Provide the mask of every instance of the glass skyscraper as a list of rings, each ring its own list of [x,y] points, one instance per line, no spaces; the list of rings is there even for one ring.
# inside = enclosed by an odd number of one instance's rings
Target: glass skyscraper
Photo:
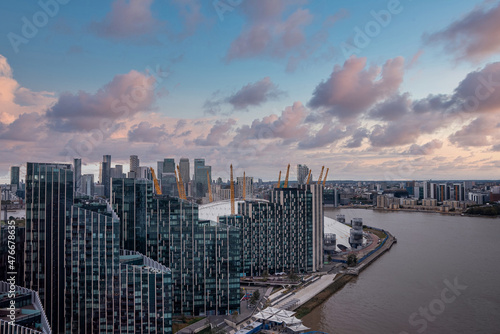
[[[24,283],[25,287],[38,292],[49,322],[54,332],[59,333],[64,330],[64,292],[65,284],[64,279],[65,275],[64,270],[65,228],[66,214],[70,212],[73,201],[73,172],[70,164],[32,163],[27,163],[26,186],[26,213],[25,264]]]

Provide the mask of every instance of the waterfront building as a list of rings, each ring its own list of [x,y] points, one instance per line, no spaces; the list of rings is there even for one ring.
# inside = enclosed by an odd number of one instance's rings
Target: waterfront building
[[[70,211],[73,201],[73,175],[72,166],[68,164],[36,163],[28,162],[26,178],[26,222],[25,245],[25,269],[23,285],[29,289],[37,291],[48,319],[55,333],[61,333],[64,329],[64,267],[65,227],[66,213]]]
[[[36,291],[16,285],[11,285],[10,282],[0,281],[0,333],[11,334],[52,334],[51,328],[46,316],[40,299]],[[15,314],[15,320],[13,323],[8,316],[10,314],[11,300],[14,300]],[[15,293],[15,298],[9,298],[9,293]]]
[[[171,274],[168,268],[136,252],[120,251],[120,220],[107,202],[82,199],[72,206],[66,224],[66,236],[65,269],[66,273],[65,292],[65,333],[163,333],[171,331],[171,298],[170,294]]]
[[[453,199],[456,201],[464,201],[465,199],[465,189],[462,183],[456,183],[454,184],[453,185],[454,194]]]
[[[289,271],[302,272],[314,272],[322,268],[323,264],[324,221],[323,212],[323,186],[315,185],[301,185],[296,188],[277,188],[273,190],[270,202],[260,201],[247,201],[238,203],[238,215],[218,217],[220,222],[237,227],[241,230],[241,244],[242,272],[250,276],[261,275],[266,271],[270,273]]]
[[[233,227],[209,221],[199,222],[197,205],[175,197],[154,195],[152,181],[144,180],[123,179],[125,180],[113,180],[112,204],[115,211],[124,221],[124,229],[133,233],[125,233],[122,242],[125,248],[131,250],[144,250],[145,255],[170,268],[172,272],[172,294],[174,314],[196,315],[227,314],[239,309],[239,276],[241,263],[240,258],[240,231]]]
[[[437,207],[437,199],[427,198],[422,200],[422,206],[425,207]]]

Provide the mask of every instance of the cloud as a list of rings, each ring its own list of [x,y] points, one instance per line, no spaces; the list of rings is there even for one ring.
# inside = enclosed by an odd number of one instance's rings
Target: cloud
[[[500,139],[500,122],[496,116],[480,116],[472,121],[472,122],[464,126],[458,131],[449,136],[449,141],[460,147],[470,147],[487,146],[493,143],[492,138]]]
[[[155,18],[152,13],[151,6],[154,0],[115,0],[111,6],[111,10],[102,21],[93,21],[89,27],[92,32],[103,38],[118,39],[143,38],[156,34],[164,28],[165,23]]]
[[[437,139],[435,139],[423,145],[419,145],[415,144],[411,145],[409,149],[405,152],[405,154],[412,155],[429,155],[433,154],[435,150],[442,148],[443,144],[443,142]]]
[[[271,80],[268,76],[261,80],[254,83],[250,83],[244,86],[239,90],[237,92],[226,97],[217,99],[215,97],[221,92],[215,92],[212,96],[212,100],[207,100],[204,105],[206,112],[213,114],[220,112],[222,104],[230,104],[233,108],[233,110],[245,110],[249,107],[254,106],[258,106],[270,100],[275,100],[284,94]]]
[[[131,142],[144,142],[155,143],[164,140],[169,137],[169,135],[165,128],[165,125],[155,126],[146,121],[140,123],[132,126],[128,133],[128,140]]]
[[[352,130],[352,129],[347,128],[340,124],[330,125],[332,124],[325,124],[321,129],[314,134],[310,135],[299,143],[299,149],[310,149],[319,148],[331,145],[344,138],[348,137]]]
[[[364,139],[368,137],[369,133],[367,129],[363,128],[358,128],[354,133],[351,138],[346,144],[345,147],[348,148],[357,148],[361,147],[361,145]]]
[[[500,51],[500,14],[500,3],[490,8],[486,8],[482,6],[477,7],[465,16],[455,21],[441,31],[434,33],[424,35],[423,39],[426,44],[442,44],[445,50],[454,54],[457,60],[465,60],[477,62],[486,58]]]
[[[247,140],[284,139],[290,141],[296,141],[305,136],[309,129],[303,122],[309,112],[305,106],[301,102],[297,101],[291,106],[286,107],[282,112],[280,116],[273,114],[260,119],[255,119],[250,126],[244,125],[239,128],[233,142],[234,146],[239,142],[243,142]]]
[[[242,58],[249,58],[262,55],[281,58],[285,57],[288,52],[295,49],[305,42],[305,38],[304,29],[312,22],[313,16],[308,10],[299,8],[294,11],[284,19],[286,9],[290,6],[299,3],[298,1],[276,0],[257,0],[243,2],[241,7],[247,20],[240,35],[232,42],[226,56],[227,61]]]
[[[411,112],[411,102],[409,93],[405,93],[403,94],[398,94],[389,98],[378,104],[369,112],[369,116],[374,119],[380,119],[386,121],[393,121],[398,119]]]
[[[400,57],[389,60],[382,67],[372,66],[366,69],[366,58],[360,58],[352,57],[345,61],[342,67],[336,65],[329,78],[316,86],[311,99],[308,104],[309,107],[318,109],[320,108],[325,109],[327,114],[343,119],[351,119],[356,117],[365,111],[375,103],[391,95],[397,91],[403,79],[403,69],[404,59]]]
[[[236,123],[236,120],[232,119],[230,119],[223,121],[217,121],[210,131],[206,138],[198,138],[193,142],[197,145],[202,146],[218,146],[221,140],[226,139],[230,130],[231,130]]]
[[[121,75],[116,75],[113,80],[100,89],[94,94],[81,91],[75,94],[67,92],[61,94],[57,103],[48,110],[46,114],[51,129],[59,132],[88,131],[101,128],[104,122],[112,123],[127,118],[144,111],[150,110],[155,100],[153,88],[155,82],[153,77],[148,77],[144,74],[133,70],[128,73]]]
[[[37,113],[30,113],[26,114],[21,114],[16,120],[11,123],[7,125],[0,122],[0,141],[8,140],[13,141],[34,142],[40,139],[43,134],[46,130],[44,125],[42,116]]]

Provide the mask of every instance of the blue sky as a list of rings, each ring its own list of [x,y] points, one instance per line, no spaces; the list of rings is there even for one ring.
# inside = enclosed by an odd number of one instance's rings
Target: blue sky
[[[114,163],[127,164],[128,155],[138,154],[142,163],[151,165],[165,157],[204,157],[214,168],[214,175],[226,177],[229,163],[234,162],[240,170],[267,179],[275,179],[279,169],[303,162],[318,171],[322,165],[331,166],[331,179],[495,178],[499,155],[499,129],[492,125],[500,94],[496,89],[471,112],[456,111],[481,82],[476,78],[500,75],[496,67],[500,42],[496,34],[500,19],[498,1],[413,1],[241,0],[202,1],[198,0],[123,0],[86,2],[46,0],[49,16],[38,3],[6,0],[0,12],[0,57],[4,85],[0,86],[4,96],[0,124],[0,182],[7,177],[9,165],[23,164],[26,160],[63,161],[78,155],[84,160],[84,172],[96,172],[103,154],[112,154]],[[125,116],[111,112],[113,100],[120,102],[144,78],[149,78],[146,97]],[[27,36],[24,20],[38,24],[37,32]],[[103,129],[98,125],[104,121],[114,123],[113,129]],[[86,150],[80,146],[92,136],[103,139],[91,141]],[[348,55],[344,50],[351,47],[356,50]],[[417,107],[427,105],[425,114]],[[14,46],[16,38],[24,41]]]

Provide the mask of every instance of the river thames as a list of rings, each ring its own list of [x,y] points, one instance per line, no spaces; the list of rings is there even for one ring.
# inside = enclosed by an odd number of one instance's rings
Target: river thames
[[[344,213],[347,223],[353,218],[363,218],[363,224],[387,229],[398,239],[398,243],[356,278],[305,317],[304,324],[312,329],[333,334],[356,333],[500,333],[500,219],[452,216],[435,213],[403,212],[386,212],[361,209],[325,209],[325,215],[332,218]]]

